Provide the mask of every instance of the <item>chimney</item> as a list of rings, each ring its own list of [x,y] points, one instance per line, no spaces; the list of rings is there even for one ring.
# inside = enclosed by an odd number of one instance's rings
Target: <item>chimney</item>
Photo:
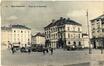
[[[63,17],[60,17],[60,20],[63,20]]]
[[[71,20],[69,19],[71,18],[67,18],[67,21]]]
[[[63,18],[64,22],[66,19],[67,18]]]
[[[54,20],[53,18],[52,23],[55,23],[55,19]]]

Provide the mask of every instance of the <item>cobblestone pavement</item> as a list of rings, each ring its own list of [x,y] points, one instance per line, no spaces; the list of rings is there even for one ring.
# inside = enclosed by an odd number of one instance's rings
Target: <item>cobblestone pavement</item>
[[[52,56],[50,53],[43,55],[43,53],[41,52],[33,52],[29,54],[27,53],[22,53],[18,52],[14,54],[13,54],[8,50],[2,50],[1,54],[2,66],[104,66],[104,54],[100,54],[100,50],[93,50],[93,53],[92,54],[88,54],[88,49],[84,50],[70,51],[65,51],[61,49],[58,49],[54,50],[54,52]]]

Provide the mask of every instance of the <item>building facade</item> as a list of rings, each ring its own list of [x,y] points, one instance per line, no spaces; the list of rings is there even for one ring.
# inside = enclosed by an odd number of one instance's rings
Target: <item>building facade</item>
[[[104,14],[100,16],[92,20],[91,19],[91,24],[92,38],[92,42],[94,46],[94,48],[97,48],[103,46],[104,48]]]
[[[8,44],[8,45],[17,46],[17,47],[26,47],[26,46],[30,46],[31,43],[31,29],[23,25],[10,25],[9,27],[6,27],[6,28],[9,28],[9,30],[5,30],[6,33],[7,33],[8,36],[8,40],[6,40],[7,37],[5,37],[5,33],[3,33],[4,32],[4,29],[5,27],[2,27],[1,33],[2,33],[2,38],[1,39],[2,40],[2,45],[4,42],[3,41],[6,41],[6,44]],[[5,38],[4,37],[5,37]]]
[[[84,49],[85,48],[89,48],[89,37],[87,33],[82,33],[83,41],[82,40],[83,44]]]
[[[40,33],[35,34],[37,35],[32,36],[32,40],[31,38],[32,41],[32,44],[41,45],[45,46],[43,45],[45,45],[45,35],[44,34],[39,32]]]
[[[56,20],[52,20],[52,22],[44,28],[45,32],[45,39],[50,41],[50,43],[51,47],[55,48],[59,48],[59,47],[63,48],[64,46],[73,45],[73,44],[77,46],[82,44],[82,25],[74,21],[69,18],[65,19],[67,18],[60,17],[60,19]]]
[[[11,41],[11,30],[12,32],[11,28],[7,27],[1,27],[1,47],[4,49],[8,48],[9,44],[8,46],[9,41]]]

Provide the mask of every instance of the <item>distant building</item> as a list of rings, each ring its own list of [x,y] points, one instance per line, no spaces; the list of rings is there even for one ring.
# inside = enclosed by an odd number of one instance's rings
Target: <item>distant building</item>
[[[92,37],[92,42],[94,46],[94,48],[97,48],[103,46],[104,48],[104,14],[100,16],[92,20],[91,19],[91,23]]]
[[[87,33],[83,33],[82,35],[83,39],[82,43],[83,41],[83,47],[85,48],[89,48],[89,37]]]
[[[37,35],[32,36],[32,44],[41,45],[45,45],[45,35],[44,34],[39,32],[40,33],[35,34]]]
[[[60,19],[56,20],[52,20],[52,22],[48,25],[45,27],[44,26],[45,34],[45,39],[49,41],[50,42],[50,46],[54,48],[64,48],[62,47],[67,46],[71,44],[77,46],[82,44],[82,25],[74,21],[69,18],[65,19],[67,18],[60,17]]]
[[[2,35],[1,40],[2,40],[2,44],[6,44],[5,43],[8,45],[12,44],[12,46],[23,47],[29,46],[31,43],[31,29],[23,25],[11,25],[8,27],[0,27],[2,28],[1,31]],[[8,35],[8,38],[5,36]],[[7,41],[7,39],[8,39],[8,40]],[[4,43],[4,41],[5,41],[5,42]]]

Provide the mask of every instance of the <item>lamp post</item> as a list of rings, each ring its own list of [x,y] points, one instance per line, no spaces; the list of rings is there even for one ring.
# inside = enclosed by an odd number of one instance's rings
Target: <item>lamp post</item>
[[[101,54],[103,54],[103,40],[102,31],[102,27],[103,29],[102,24],[103,20],[101,19],[100,25],[101,31],[101,36],[100,40],[101,46]]]
[[[88,15],[89,17],[88,13],[88,9],[86,13],[87,22],[88,32],[89,44],[89,54],[92,54],[91,49],[90,37],[89,25],[89,22]]]
[[[103,39],[101,37],[101,54],[103,54]]]

